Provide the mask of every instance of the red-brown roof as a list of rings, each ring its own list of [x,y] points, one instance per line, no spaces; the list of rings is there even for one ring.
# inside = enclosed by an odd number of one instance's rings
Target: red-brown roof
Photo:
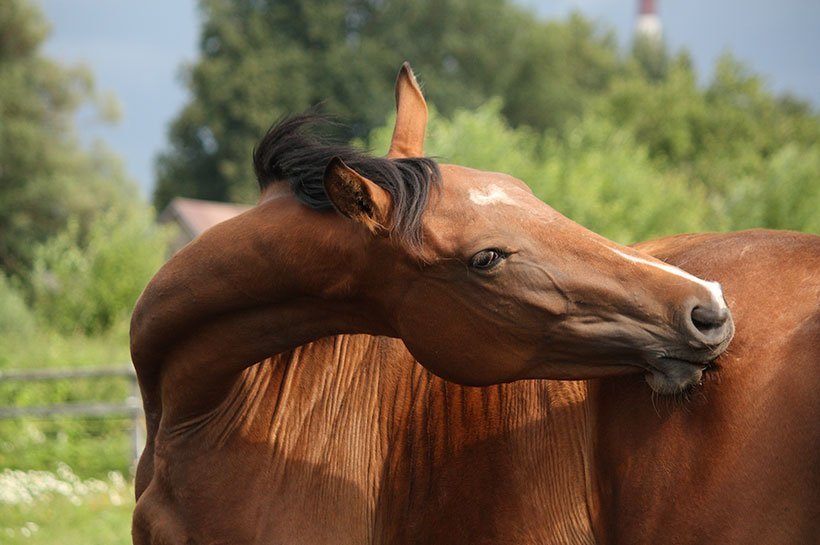
[[[251,208],[251,206],[177,197],[173,199],[159,217],[159,221],[163,223],[176,220],[192,239],[210,227],[235,216]]]

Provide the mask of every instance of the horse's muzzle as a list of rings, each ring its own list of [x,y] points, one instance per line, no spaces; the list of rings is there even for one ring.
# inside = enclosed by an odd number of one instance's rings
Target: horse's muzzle
[[[730,311],[723,301],[711,301],[707,304],[695,303],[687,314],[687,318],[684,323],[689,333],[695,341],[711,351],[719,350],[726,345],[733,335],[734,327]]]

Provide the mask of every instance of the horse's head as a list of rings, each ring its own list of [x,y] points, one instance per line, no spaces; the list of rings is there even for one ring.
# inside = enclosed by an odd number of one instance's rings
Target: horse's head
[[[439,186],[432,190],[416,226],[408,225],[406,206],[398,206],[388,190],[336,159],[325,169],[325,189],[337,210],[357,224],[367,241],[367,296],[418,361],[442,377],[466,384],[480,385],[529,378],[578,379],[620,374],[644,368],[651,388],[664,393],[677,391],[699,381],[704,365],[724,350],[733,334],[733,323],[719,286],[606,239],[569,220],[535,197],[525,184],[507,175],[448,165],[428,174],[441,177]],[[397,83],[398,116],[388,157],[397,162],[422,155],[427,113],[425,102],[410,69],[404,65]],[[403,222],[405,230],[417,229],[419,237],[397,235],[395,227]]]

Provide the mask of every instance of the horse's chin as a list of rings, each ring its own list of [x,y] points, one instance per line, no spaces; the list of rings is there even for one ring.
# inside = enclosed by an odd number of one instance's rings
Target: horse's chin
[[[645,376],[645,380],[656,394],[671,395],[684,392],[700,384],[705,366],[701,363],[696,363],[667,358],[663,358],[659,363],[648,370]]]

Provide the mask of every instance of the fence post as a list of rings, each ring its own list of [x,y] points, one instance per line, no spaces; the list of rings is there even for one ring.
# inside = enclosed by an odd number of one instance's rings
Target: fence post
[[[132,434],[132,464],[135,472],[140,457],[145,445],[145,438],[143,410],[135,411],[133,413],[132,423],[133,427]],[[132,400],[135,407],[142,407],[142,401],[137,376],[131,376],[132,390]]]

